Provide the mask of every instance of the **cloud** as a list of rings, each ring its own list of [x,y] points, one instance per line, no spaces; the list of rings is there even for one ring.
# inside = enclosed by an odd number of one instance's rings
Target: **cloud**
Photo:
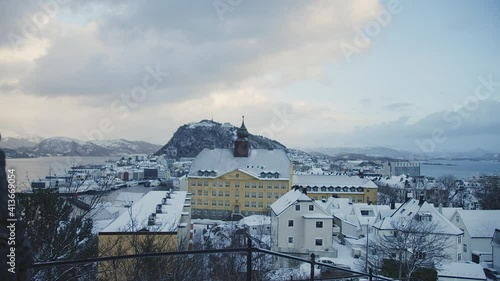
[[[92,2],[70,6],[73,14],[96,13],[83,24],[58,23],[66,25],[67,33],[53,35],[43,57],[35,59],[32,71],[20,79],[21,88],[34,95],[49,96],[97,96],[105,100],[128,91],[142,79],[145,67],[159,65],[171,73],[171,78],[158,89],[155,102],[185,100],[204,96],[208,93],[245,88],[250,81],[265,87],[285,87],[298,80],[324,77],[324,63],[333,62],[343,55],[338,46],[341,41],[351,40],[354,35],[353,24],[361,24],[372,17],[381,7],[376,0],[358,1],[348,2],[319,1],[291,3],[287,1],[267,2],[245,1],[221,20],[210,1],[185,2],[157,1],[147,3],[132,1],[118,1]],[[279,73],[279,82],[272,84],[266,82],[265,76],[270,73]]]
[[[486,100],[480,102],[476,109],[472,110],[462,107],[454,111],[442,111],[433,113],[428,115],[414,123],[409,123],[409,117],[405,116],[399,118],[395,120],[365,127],[359,128],[352,132],[335,136],[342,141],[335,144],[343,146],[388,146],[396,148],[405,149],[417,152],[421,150],[417,143],[421,143],[425,140],[432,140],[436,130],[442,133],[444,141],[434,141],[436,145],[436,150],[455,150],[469,147],[472,143],[476,146],[480,146],[493,151],[500,151],[500,145],[497,140],[500,139],[500,102],[495,100]]]

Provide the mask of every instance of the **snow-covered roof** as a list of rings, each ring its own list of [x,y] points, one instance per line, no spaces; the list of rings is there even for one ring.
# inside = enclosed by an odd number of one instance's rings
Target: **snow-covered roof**
[[[329,187],[352,187],[377,188],[377,185],[372,181],[366,177],[362,178],[358,176],[336,175],[293,175],[293,185],[302,186],[304,187],[308,186],[313,187],[313,186],[322,187],[322,186]]]
[[[434,208],[434,206],[430,204],[425,201],[420,205],[418,200],[414,199],[410,199],[399,207],[393,213],[390,217],[386,217],[378,221],[372,226],[378,229],[386,230],[390,230],[394,228],[391,224],[391,222],[402,218],[414,217],[417,215],[432,215],[432,222],[437,222],[438,226],[436,230],[439,233],[453,235],[459,235],[464,232],[461,230],[448,220]]]
[[[442,207],[441,211],[442,211],[443,216],[449,220],[451,220],[453,215],[454,215],[457,210],[462,210],[462,208],[452,207]]]
[[[180,223],[187,194],[185,191],[176,191],[170,194],[170,198],[167,199],[167,204],[162,205],[161,209],[161,213],[156,214],[156,222],[153,226],[148,225],[148,219],[151,214],[156,212],[157,205],[162,203],[162,198],[166,196],[167,191],[150,191],[129,208],[129,212],[125,212],[117,218],[110,224],[106,228],[101,231],[102,233],[111,232],[135,232],[145,228],[153,232],[165,232],[176,231]]]
[[[441,266],[437,269],[438,273],[438,277],[447,277],[454,278],[458,277],[464,280],[487,280],[482,267],[480,264],[473,263],[455,262],[451,263],[445,264]]]
[[[333,219],[333,217],[324,213],[313,213],[311,214],[303,215],[303,218],[306,219]]]
[[[295,202],[300,201],[310,201],[312,202],[313,200],[303,193],[301,191],[293,189],[285,194],[273,203],[270,207],[276,215],[279,215]]]
[[[261,172],[270,172],[279,174],[279,178],[266,178],[266,180],[281,180],[290,178],[291,162],[284,150],[280,149],[275,149],[271,150],[265,149],[250,149],[249,157],[233,157],[233,149],[223,149],[219,148],[213,149],[204,148],[194,159],[189,172],[189,177],[198,177],[198,171],[215,171],[217,177],[238,169],[259,179]]]
[[[253,215],[242,218],[239,222],[239,225],[255,226],[262,225],[267,225],[271,223],[271,219],[270,216],[260,215]]]
[[[500,210],[464,210],[460,209],[456,211],[460,218],[464,224],[469,234],[473,238],[492,238],[496,228],[500,228]]]

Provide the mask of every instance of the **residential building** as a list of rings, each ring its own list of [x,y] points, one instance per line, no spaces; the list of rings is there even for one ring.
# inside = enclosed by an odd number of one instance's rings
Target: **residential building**
[[[293,175],[293,187],[304,188],[307,192],[308,196],[315,200],[328,199],[329,197],[344,198],[349,198],[354,203],[364,203],[377,204],[377,195],[378,187],[371,180],[365,177],[342,175]]]
[[[293,165],[283,149],[253,149],[247,138],[249,134],[243,122],[241,126],[237,131],[237,139],[233,142],[234,147],[230,149],[223,148],[203,149],[193,161],[188,177],[188,189],[193,195],[192,205],[193,209],[193,217],[199,218],[224,219],[236,215],[269,214],[269,206],[279,198],[289,191],[291,184]]]
[[[421,175],[420,172],[420,163],[418,162],[409,162],[405,161],[397,162],[392,161],[394,162],[386,162],[384,165],[384,171],[385,175],[390,176],[398,176],[404,174],[414,177],[418,177]]]
[[[500,228],[500,210],[462,210],[460,209],[455,211],[454,215],[451,217],[450,221],[459,228],[464,231],[463,248],[463,257],[465,261],[473,261],[479,264],[481,255],[488,255],[487,261],[491,261],[491,247],[490,243],[496,228]]]
[[[445,251],[451,262],[458,262],[463,261],[462,254],[463,244],[462,246],[463,235],[463,231],[461,230],[445,218],[439,211],[435,209],[433,205],[426,202],[421,195],[420,200],[410,199],[400,206],[399,208],[395,209],[391,216],[382,218],[374,223],[375,235],[384,236],[388,237],[397,235],[397,232],[394,226],[401,223],[406,219],[414,219],[418,221],[427,221],[434,224],[436,228],[432,231],[437,235],[443,235],[447,237],[447,246]]]
[[[491,241],[492,253],[492,264],[493,268],[500,271],[500,228],[496,228],[493,237]]]
[[[288,192],[271,205],[271,250],[283,253],[291,254],[307,258],[311,253],[315,253],[319,257],[337,257],[337,252],[332,245],[332,229],[333,223],[332,216],[327,213],[319,204],[297,188]],[[280,259],[279,264],[285,267],[284,260]]]
[[[98,234],[98,246],[99,256],[108,256],[141,253],[145,251],[174,251],[189,248],[191,237],[190,238],[191,220],[191,199],[189,193],[180,191],[152,191],[142,196],[139,200],[129,207],[127,212],[123,213],[101,231]],[[119,275],[114,262],[99,262],[99,280],[108,280],[107,272],[112,272]],[[114,276],[113,279],[120,279],[120,277]]]

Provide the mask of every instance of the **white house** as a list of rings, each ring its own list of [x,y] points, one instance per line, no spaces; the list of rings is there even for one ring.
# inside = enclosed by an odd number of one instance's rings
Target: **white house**
[[[447,241],[448,245],[446,251],[452,262],[462,261],[462,245],[463,231],[454,225],[435,209],[433,205],[428,203],[421,197],[420,200],[410,199],[400,206],[399,208],[395,209],[391,216],[383,218],[374,223],[373,226],[376,235],[383,236],[395,236],[393,222],[397,222],[404,218],[412,218],[436,223],[436,234],[448,236]]]
[[[313,200],[299,190],[291,190],[281,197],[271,205],[271,249],[275,251],[306,257],[313,253],[318,256],[336,257],[337,253],[333,247],[332,242],[332,229],[333,221],[332,216],[325,212],[318,203]],[[283,265],[282,259],[279,264]]]
[[[493,268],[500,271],[500,229],[496,229],[491,242],[492,252],[492,262]]]
[[[491,261],[491,247],[490,243],[496,228],[500,228],[500,210],[462,210],[460,209],[455,211],[450,221],[459,228],[464,231],[463,248],[463,259],[466,261],[473,261],[477,263],[484,261]],[[485,254],[489,257],[485,260],[480,256]]]

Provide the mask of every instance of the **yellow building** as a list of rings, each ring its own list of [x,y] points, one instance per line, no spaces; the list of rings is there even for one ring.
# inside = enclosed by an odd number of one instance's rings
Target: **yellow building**
[[[366,203],[377,204],[377,196],[378,186],[372,181],[365,177],[341,175],[293,175],[293,188],[305,188],[309,197],[315,200],[327,199],[332,196],[338,198],[349,198],[354,203]]]
[[[237,138],[232,149],[205,149],[199,153],[193,161],[188,177],[188,189],[192,196],[192,211],[193,217],[201,218],[222,219],[236,215],[269,214],[269,206],[280,197],[290,190],[293,167],[291,162],[284,150],[280,149],[252,149],[248,140],[248,132],[243,122],[241,127],[237,131]]]

